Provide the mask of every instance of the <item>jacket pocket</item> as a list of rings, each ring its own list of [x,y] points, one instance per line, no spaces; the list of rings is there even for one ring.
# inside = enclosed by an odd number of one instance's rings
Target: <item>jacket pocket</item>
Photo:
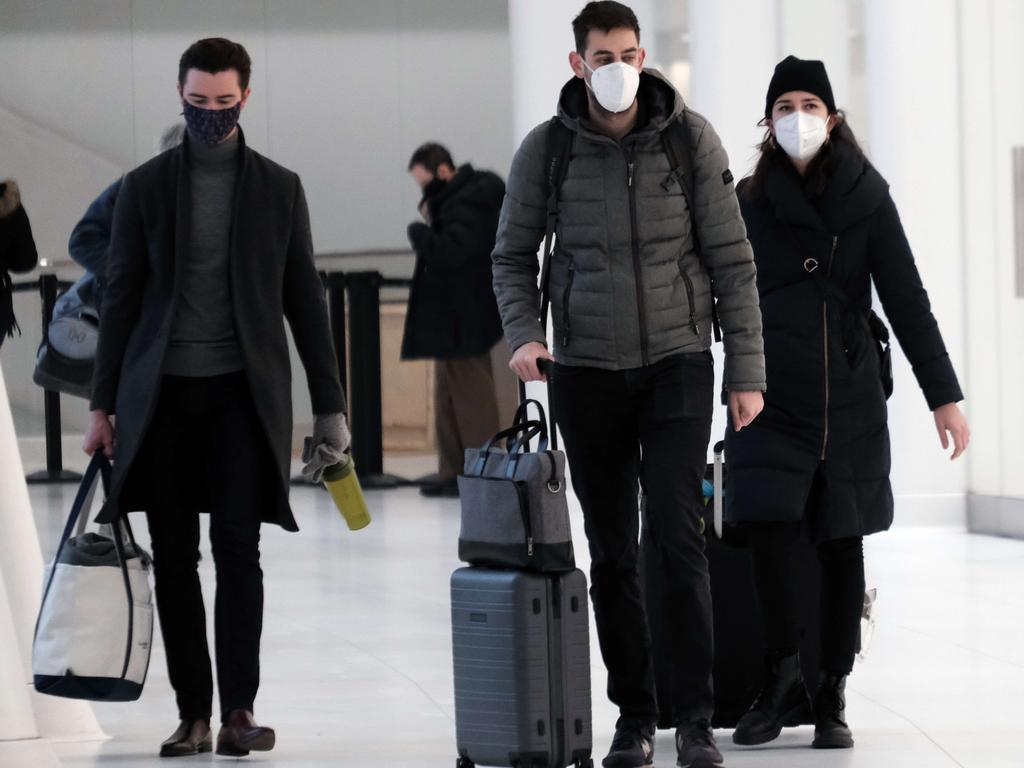
[[[689,325],[699,340],[700,338],[700,332],[696,317],[696,305],[695,307],[696,296],[693,281],[686,271],[682,259],[678,259],[677,265],[685,287],[688,301]]]
[[[571,338],[571,323],[570,302],[574,279],[575,271],[574,259],[571,256],[568,261],[566,284],[563,293],[563,304],[562,308],[563,332],[562,345],[563,349],[569,345]]]

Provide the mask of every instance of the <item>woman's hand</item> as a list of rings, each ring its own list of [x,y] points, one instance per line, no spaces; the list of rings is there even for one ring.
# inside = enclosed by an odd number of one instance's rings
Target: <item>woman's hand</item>
[[[970,429],[966,418],[956,403],[949,403],[935,410],[934,415],[936,425],[943,449],[947,450],[949,446],[949,436],[952,435],[954,443],[954,451],[950,460],[957,460],[966,450],[970,441]]]
[[[734,430],[738,432],[752,423],[760,414],[764,408],[763,394],[757,390],[752,392],[729,392],[728,399],[729,412],[731,416]]]

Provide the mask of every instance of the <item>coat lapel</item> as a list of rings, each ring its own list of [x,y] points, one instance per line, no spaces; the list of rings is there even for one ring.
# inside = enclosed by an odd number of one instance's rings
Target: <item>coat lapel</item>
[[[241,212],[253,210],[249,198],[252,171],[249,152],[241,126],[239,126],[239,145],[237,170],[232,207],[232,217],[229,244],[229,281],[236,314],[239,308],[237,304],[242,275],[242,269],[245,263],[242,253],[254,254],[259,250],[250,244],[253,222],[252,216],[243,216]]]

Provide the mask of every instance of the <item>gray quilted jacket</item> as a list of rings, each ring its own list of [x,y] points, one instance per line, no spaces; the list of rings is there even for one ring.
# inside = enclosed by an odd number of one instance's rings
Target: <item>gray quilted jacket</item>
[[[571,159],[561,190],[550,286],[556,359],[562,364],[616,370],[640,368],[675,354],[705,351],[713,342],[711,285],[714,281],[726,352],[725,387],[735,391],[765,390],[765,372],[755,266],[728,167],[728,158],[715,131],[705,118],[687,109],[676,90],[654,69],[641,74],[639,127],[619,143],[589,126],[585,82],[574,77],[562,90],[558,116],[574,132]],[[546,342],[539,320],[538,253],[545,231],[547,192],[547,122],[527,135],[513,161],[493,256],[494,286],[507,339],[513,350],[531,341]],[[693,144],[696,223],[704,260],[695,252],[691,218],[681,186],[672,179],[660,133],[685,113]]]

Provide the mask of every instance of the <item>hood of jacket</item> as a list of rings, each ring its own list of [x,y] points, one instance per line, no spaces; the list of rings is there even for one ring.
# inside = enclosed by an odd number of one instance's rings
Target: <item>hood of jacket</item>
[[[641,73],[637,97],[640,104],[640,109],[637,133],[651,132],[660,134],[672,122],[678,119],[685,109],[685,103],[682,96],[660,71],[653,69],[644,69]],[[583,79],[574,76],[563,87],[560,95],[557,114],[568,127],[578,133],[595,133],[589,118],[589,106],[588,87]]]
[[[832,156],[828,161],[831,165],[825,190],[818,199],[810,199],[804,191],[801,177],[791,162],[780,162],[769,167],[764,183],[764,195],[774,208],[779,218],[793,224],[838,234],[873,214],[888,196],[888,183],[862,153],[848,143],[837,143],[831,148]]]

